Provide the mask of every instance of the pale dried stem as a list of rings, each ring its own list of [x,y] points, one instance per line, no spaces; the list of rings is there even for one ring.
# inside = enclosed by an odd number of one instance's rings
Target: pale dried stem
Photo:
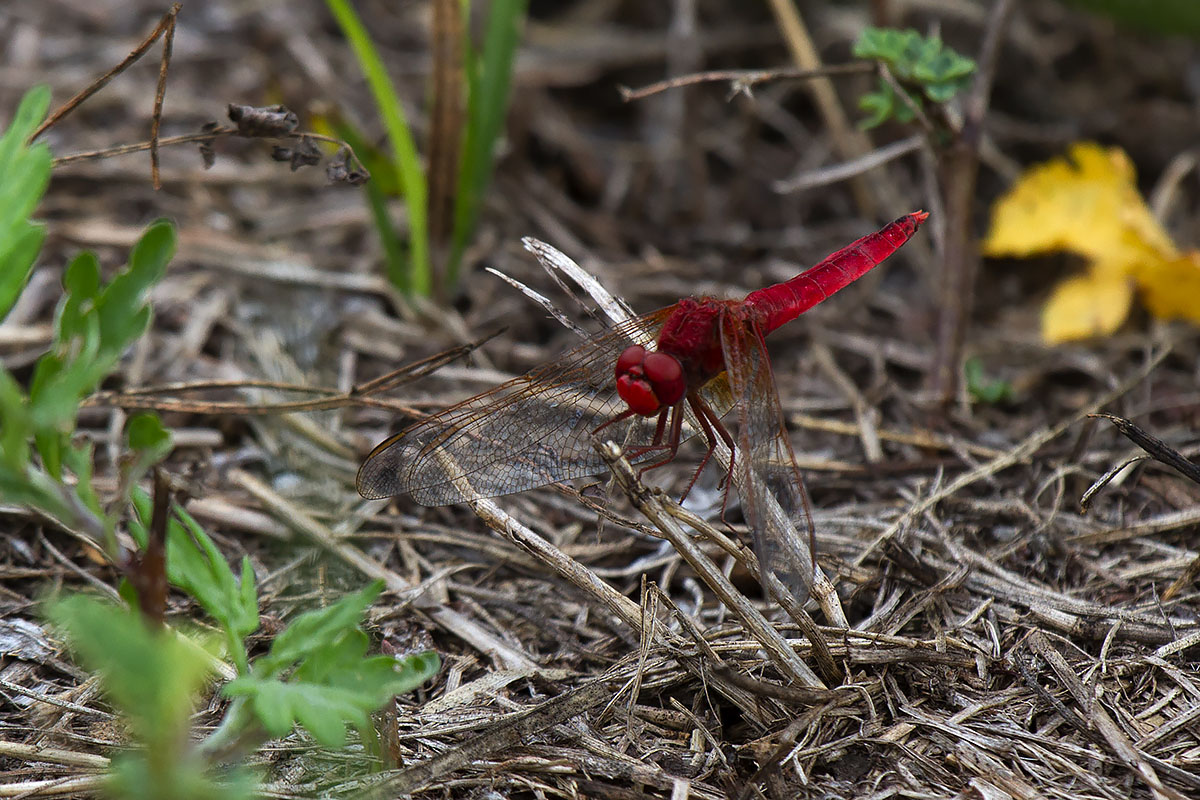
[[[862,551],[853,563],[860,567],[878,547],[907,528],[918,518],[941,501],[952,496],[964,488],[980,480],[993,475],[1030,457],[1046,444],[1064,433],[1071,427],[1125,394],[1142,382],[1149,374],[1172,350],[1169,342],[1157,353],[1131,378],[1115,389],[1103,395],[1075,414],[1054,426],[1040,428],[1014,447],[999,456],[960,476],[950,483],[911,506],[908,511]]]
[[[638,482],[629,463],[622,455],[619,447],[611,442],[605,442],[597,448],[612,470],[618,484],[643,514],[650,519],[680,555],[727,607],[740,619],[747,629],[763,646],[772,661],[785,677],[804,686],[824,689],[824,684],[808,666],[798,657],[784,638],[741,593],[736,590],[722,571],[692,540],[674,520],[661,496],[651,492]],[[780,586],[781,593],[787,590]]]
[[[347,563],[369,578],[382,580],[389,591],[411,600],[426,589],[427,584],[414,585],[398,574],[372,559],[287,499],[250,474],[236,469],[230,475],[231,482],[249,492],[280,520],[318,545]],[[479,651],[492,657],[502,668],[522,670],[531,675],[540,671],[537,662],[529,655],[466,616],[444,606],[431,609],[426,612],[445,630],[463,639]]]

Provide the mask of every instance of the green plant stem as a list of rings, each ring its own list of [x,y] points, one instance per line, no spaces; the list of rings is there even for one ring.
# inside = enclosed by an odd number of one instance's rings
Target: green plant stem
[[[428,186],[412,134],[395,88],[365,27],[347,0],[326,0],[328,6],[350,44],[366,78],[388,134],[408,213],[410,282],[411,291],[426,296],[433,290],[429,254],[428,209]]]
[[[205,758],[215,762],[227,763],[251,753],[270,737],[252,711],[250,699],[245,697],[238,697],[232,701],[219,725],[199,744],[199,750]]]
[[[237,632],[225,626],[224,631],[226,639],[226,643],[229,654],[239,675],[244,675],[249,674],[249,666],[248,657],[243,639]]]
[[[466,134],[464,138],[455,208],[451,258],[448,265],[447,285],[452,288],[457,284],[461,259],[469,239],[476,227],[483,198],[492,179],[495,144],[503,129],[508,105],[513,63],[528,0],[496,0],[491,4],[482,54],[478,56],[468,48],[468,118]]]

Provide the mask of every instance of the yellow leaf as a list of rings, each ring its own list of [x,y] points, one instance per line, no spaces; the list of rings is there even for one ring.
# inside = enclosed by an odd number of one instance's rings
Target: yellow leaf
[[[1087,275],[1069,279],[1059,284],[1042,311],[1042,336],[1046,342],[1055,343],[1111,334],[1118,329],[1127,316],[1132,298],[1132,285],[1128,278],[1111,272],[1092,272]]]
[[[1120,148],[1106,149],[1097,144],[1084,142],[1073,145],[1067,158],[1059,158],[1031,168],[993,208],[991,226],[982,247],[986,256],[1020,256],[1064,250],[1107,261],[1110,266],[1125,269],[1149,256],[1173,257],[1177,254],[1173,244],[1146,205],[1136,188],[1134,168]]]
[[[1137,272],[1137,280],[1145,306],[1156,318],[1163,319],[1181,318],[1200,323],[1200,251],[1191,251],[1173,259],[1158,260],[1141,265]]]

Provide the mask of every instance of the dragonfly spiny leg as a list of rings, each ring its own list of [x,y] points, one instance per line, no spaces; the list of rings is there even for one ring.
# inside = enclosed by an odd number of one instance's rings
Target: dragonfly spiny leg
[[[666,456],[660,460],[640,468],[638,474],[639,479],[648,470],[663,466],[674,459],[678,450],[683,419],[682,403],[678,403],[674,406],[663,410],[660,414],[653,445],[639,449],[636,454],[639,456],[656,449],[666,450]],[[668,413],[670,414],[671,422],[669,436],[666,444],[662,444],[662,434]]]
[[[669,449],[668,445],[661,444],[671,408],[664,408],[658,415],[655,432],[651,444],[639,447],[632,447],[626,452],[626,456],[631,459],[636,459],[654,450]],[[592,431],[592,436],[597,436],[605,428],[631,416],[635,413],[630,408],[603,423]],[[645,467],[639,473],[643,472],[652,467]],[[673,453],[665,461],[669,461],[673,457]],[[655,464],[656,467],[662,464]]]
[[[655,432],[650,447],[646,449],[656,448],[661,446],[666,426],[668,413],[668,409],[664,409],[659,415],[656,424]]]
[[[605,428],[634,415],[634,413],[631,409],[627,409],[616,415],[600,425],[592,431],[592,437],[596,436]]]
[[[715,451],[718,435],[730,449],[730,461],[729,468],[724,480],[724,497],[722,507],[722,519],[728,499],[728,488],[733,469],[733,459],[737,456],[732,437],[711,408],[702,400],[694,396],[689,396],[688,402],[696,416],[706,440],[707,448],[689,483],[680,498],[680,504],[684,501],[695,484],[704,468],[711,459]]]

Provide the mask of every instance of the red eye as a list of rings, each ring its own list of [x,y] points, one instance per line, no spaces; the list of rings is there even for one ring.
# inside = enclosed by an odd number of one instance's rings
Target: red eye
[[[686,382],[681,364],[677,358],[668,354],[655,352],[647,355],[643,362],[643,369],[647,379],[653,388],[654,393],[662,405],[667,406],[673,405],[682,399],[686,393]]]
[[[644,416],[652,416],[667,406],[674,405],[683,395],[686,389],[681,366],[673,356],[651,352],[639,345],[630,345],[621,354],[617,361],[615,371],[618,393],[632,412]]]
[[[618,393],[632,412],[644,416],[651,416],[681,400],[686,395],[686,381],[681,364],[676,357],[668,354],[647,351],[639,345],[631,345],[624,350],[618,359],[615,371]]]
[[[622,353],[616,362],[615,373],[618,379],[634,371],[635,367],[640,367],[646,356],[646,352],[645,348],[639,345],[629,345]]]

